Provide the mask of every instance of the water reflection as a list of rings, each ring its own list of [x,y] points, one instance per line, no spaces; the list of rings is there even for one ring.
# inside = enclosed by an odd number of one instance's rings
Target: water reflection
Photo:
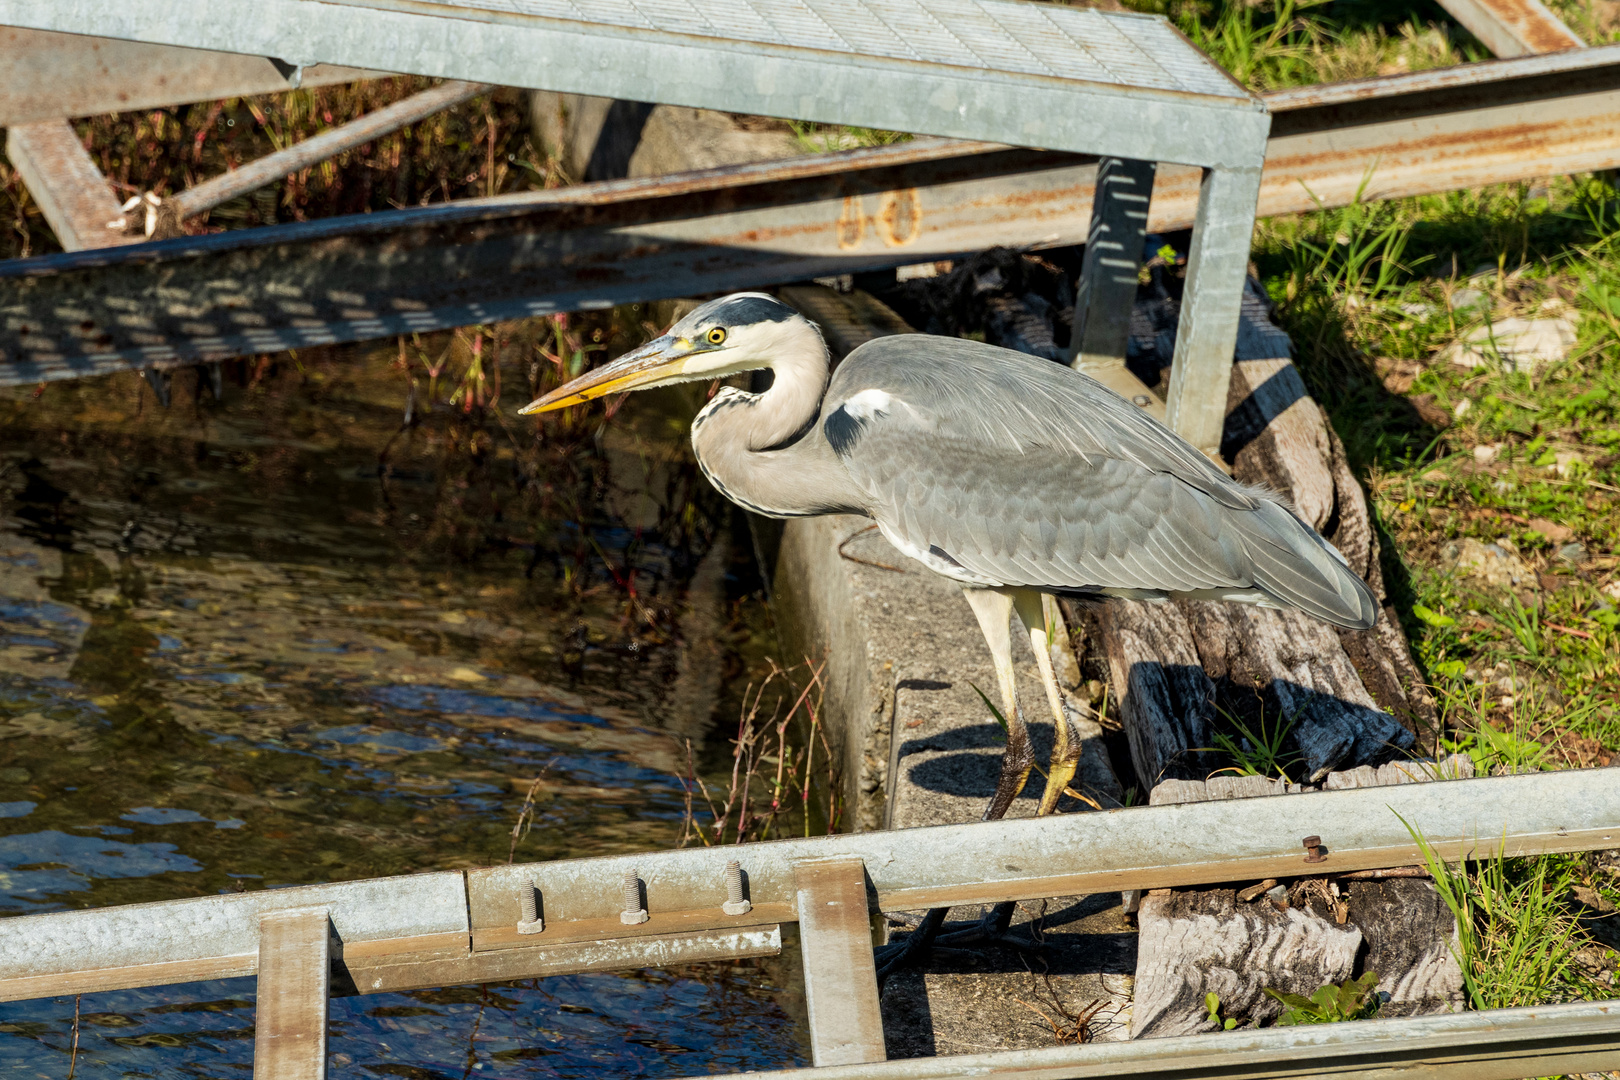
[[[133,378],[0,396],[0,915],[134,902],[505,862],[514,848],[512,826],[531,791],[535,818],[517,857],[545,859],[672,846],[684,812],[684,747],[662,727],[678,660],[673,619],[694,565],[727,526],[693,472],[675,411],[559,448],[429,426],[396,443],[404,384],[387,356],[309,354],[217,407],[205,401],[158,411]],[[674,972],[646,972],[334,1001],[333,1075],[417,1077],[667,1075],[797,1063],[804,1052],[768,962]],[[76,1075],[189,1077],[251,1074],[252,980],[85,996]],[[0,1074],[64,1076],[73,1000],[0,1004]],[[387,445],[392,475],[385,489],[376,462]]]
[[[535,1076],[584,1078],[692,1075],[801,1064],[797,1032],[773,1000],[782,990],[768,966],[745,960],[733,965],[576,976],[483,987],[458,987],[332,1000],[330,1009],[329,1075],[335,1078],[388,1076],[420,1080]],[[85,997],[80,1002],[80,1043],[75,1076],[248,1076],[253,1032],[253,979],[237,979]],[[0,1075],[59,1079],[72,1052],[73,1001],[60,999],[6,1005],[0,1028]]]

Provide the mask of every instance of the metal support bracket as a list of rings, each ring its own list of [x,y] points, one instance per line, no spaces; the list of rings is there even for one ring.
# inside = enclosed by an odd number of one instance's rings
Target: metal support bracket
[[[1167,420],[1163,401],[1125,365],[1131,318],[1141,266],[1156,166],[1154,162],[1107,157],[1099,163],[1085,252],[1076,300],[1069,363],[1143,409],[1161,423]]]
[[[1156,165],[1152,162],[1107,157],[1100,162],[1093,196],[1090,226],[1075,305],[1074,331],[1071,346],[1071,365],[1089,373],[1098,368],[1120,365],[1125,361],[1132,309],[1137,289]]]
[[[794,868],[811,1035],[813,1062],[816,1067],[867,1064],[887,1060],[869,919],[864,863],[861,859],[809,860],[796,863]]]
[[[116,246],[143,240],[143,236],[126,236],[121,228],[111,225],[123,217],[119,202],[67,119],[16,125],[8,129],[6,152],[63,248],[68,252]]]
[[[331,924],[327,908],[321,907],[286,910],[265,914],[260,921],[257,999],[255,1020],[254,1080],[325,1080],[325,1071],[331,949]]]
[[[1237,335],[1241,302],[1260,187],[1261,169],[1204,169],[1201,185],[1170,380],[1166,413],[1169,426],[1194,446],[1212,457],[1218,456]]]

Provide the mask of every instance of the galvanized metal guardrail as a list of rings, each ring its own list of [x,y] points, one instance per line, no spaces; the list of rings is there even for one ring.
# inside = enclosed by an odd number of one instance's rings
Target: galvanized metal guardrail
[[[366,993],[778,953],[781,923],[800,922],[816,1065],[858,1065],[870,1076],[884,1052],[868,917],[873,912],[1279,877],[1315,876],[1418,863],[1421,851],[1403,821],[1418,829],[1437,853],[1452,860],[1620,847],[1620,786],[1606,769],[1310,793],[1276,798],[1203,803],[498,867],[81,911],[55,912],[0,920],[0,1001],[259,974],[259,1054],[294,1055],[287,1077],[317,1076],[328,991]],[[1301,1054],[1312,1046],[1337,1063],[1321,1074],[1378,1075],[1373,1066],[1430,1061],[1437,1075],[1537,1075],[1551,1058],[1527,1053],[1537,1046],[1570,1062],[1620,1064],[1620,1005],[1393,1022],[1397,1027],[1344,1027],[1386,1041],[1382,1057],[1319,1029],[1254,1033],[1254,1060],[1244,1065],[1247,1041],[1196,1040],[1201,1068],[1229,1049],[1236,1054],[1210,1076],[1302,1076]],[[953,1076],[1003,1072],[1049,1076],[1156,1075],[1169,1068],[1170,1041],[983,1061],[951,1058],[882,1066],[897,1076]],[[1446,1071],[1497,1053],[1529,1071]],[[1321,836],[1327,859],[1307,864],[1299,842],[1304,832]],[[1548,1014],[1565,1026],[1532,1030]]]
[[[1084,156],[927,139],[908,144],[642,180],[616,181],[406,210],[0,263],[0,385],[21,385],[143,367],[171,367],[213,359],[713,291],[746,288],[953,257],[995,245],[1041,247],[1084,242],[1097,166]],[[1261,216],[1620,166],[1620,45],[1269,93],[1273,124],[1260,191]],[[1157,232],[1192,225],[1199,195],[1198,169],[1159,168],[1148,223]]]
[[[1360,1080],[1495,1080],[1601,1072],[1620,1063],[1620,1001],[1606,1001],[1422,1017],[1268,1029],[1112,1043],[1097,1043],[830,1067],[735,1074],[710,1080],[999,1080],[1188,1080],[1274,1080],[1342,1077]]]

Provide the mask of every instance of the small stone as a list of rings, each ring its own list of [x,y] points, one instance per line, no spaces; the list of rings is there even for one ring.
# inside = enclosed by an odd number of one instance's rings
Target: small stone
[[[1620,602],[1620,578],[1607,583],[1599,588],[1599,592],[1604,596],[1614,601]]]
[[[1374,367],[1381,380],[1384,387],[1392,393],[1402,394],[1409,390],[1424,368],[1417,360],[1382,357],[1376,360]]]
[[[1422,474],[1421,479],[1426,482],[1433,483],[1444,483],[1449,477],[1443,470],[1435,469]]]
[[[1559,478],[1568,478],[1575,470],[1576,466],[1584,464],[1584,459],[1580,453],[1571,451],[1565,452],[1555,452],[1555,462],[1552,467]]]
[[[1454,566],[1461,574],[1493,587],[1515,587],[1523,583],[1528,584],[1534,581],[1532,573],[1519,556],[1501,543],[1484,544],[1472,538],[1464,538],[1459,544],[1448,546],[1447,553],[1454,561]]]
[[[1559,549],[1557,555],[1559,559],[1572,565],[1578,565],[1585,562],[1588,556],[1587,550],[1584,545],[1578,542],[1573,542],[1562,545]]]
[[[1433,426],[1441,428],[1449,427],[1453,420],[1451,412],[1442,406],[1436,404],[1435,394],[1422,394],[1410,399],[1413,406],[1424,421]]]
[[[1453,415],[1455,420],[1460,420],[1472,409],[1472,400],[1464,398],[1453,407]]]
[[[1500,451],[1499,443],[1498,444],[1480,445],[1473,448],[1472,455],[1476,463],[1480,465],[1488,464],[1496,459]]]
[[[1490,307],[1490,302],[1488,295],[1480,290],[1466,287],[1452,291],[1449,301],[1451,311],[1458,314]]]
[[[1571,314],[1536,319],[1508,318],[1476,328],[1442,352],[1442,357],[1457,367],[1470,368],[1500,362],[1504,368],[1524,373],[1533,372],[1543,365],[1560,362],[1567,357],[1577,338],[1577,321]]]

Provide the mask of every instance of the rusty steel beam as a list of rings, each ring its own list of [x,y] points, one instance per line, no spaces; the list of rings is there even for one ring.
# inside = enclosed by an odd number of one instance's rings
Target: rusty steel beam
[[[388,73],[324,64],[301,68],[267,58],[0,25],[0,128],[70,117],[82,117],[284,91],[300,85],[310,87],[383,77]]]
[[[157,232],[161,239],[180,235],[180,222],[272,183],[277,180],[438,113],[494,89],[486,84],[451,81],[418,93],[186,189],[165,200],[158,212]]]
[[[5,151],[64,250],[71,251],[109,247],[139,242],[143,236],[127,236],[117,223],[124,217],[113,191],[85,149],[73,127],[63,118],[9,127]]]
[[[1442,7],[1459,23],[1477,38],[1497,57],[1508,58],[1584,47],[1585,42],[1539,0],[1438,0]]]
[[[786,282],[948,258],[999,244],[1039,248],[1084,242],[1095,166],[1086,157],[936,140],[642,180],[614,181],[392,212],[0,263],[0,385],[14,385],[207,360],[556,312]],[[1269,94],[1273,123],[1261,184],[1260,213],[1266,216],[1620,166],[1620,46],[1608,46]],[[1154,232],[1192,226],[1199,192],[1199,171],[1166,165],[1157,171],[1149,224]]]

